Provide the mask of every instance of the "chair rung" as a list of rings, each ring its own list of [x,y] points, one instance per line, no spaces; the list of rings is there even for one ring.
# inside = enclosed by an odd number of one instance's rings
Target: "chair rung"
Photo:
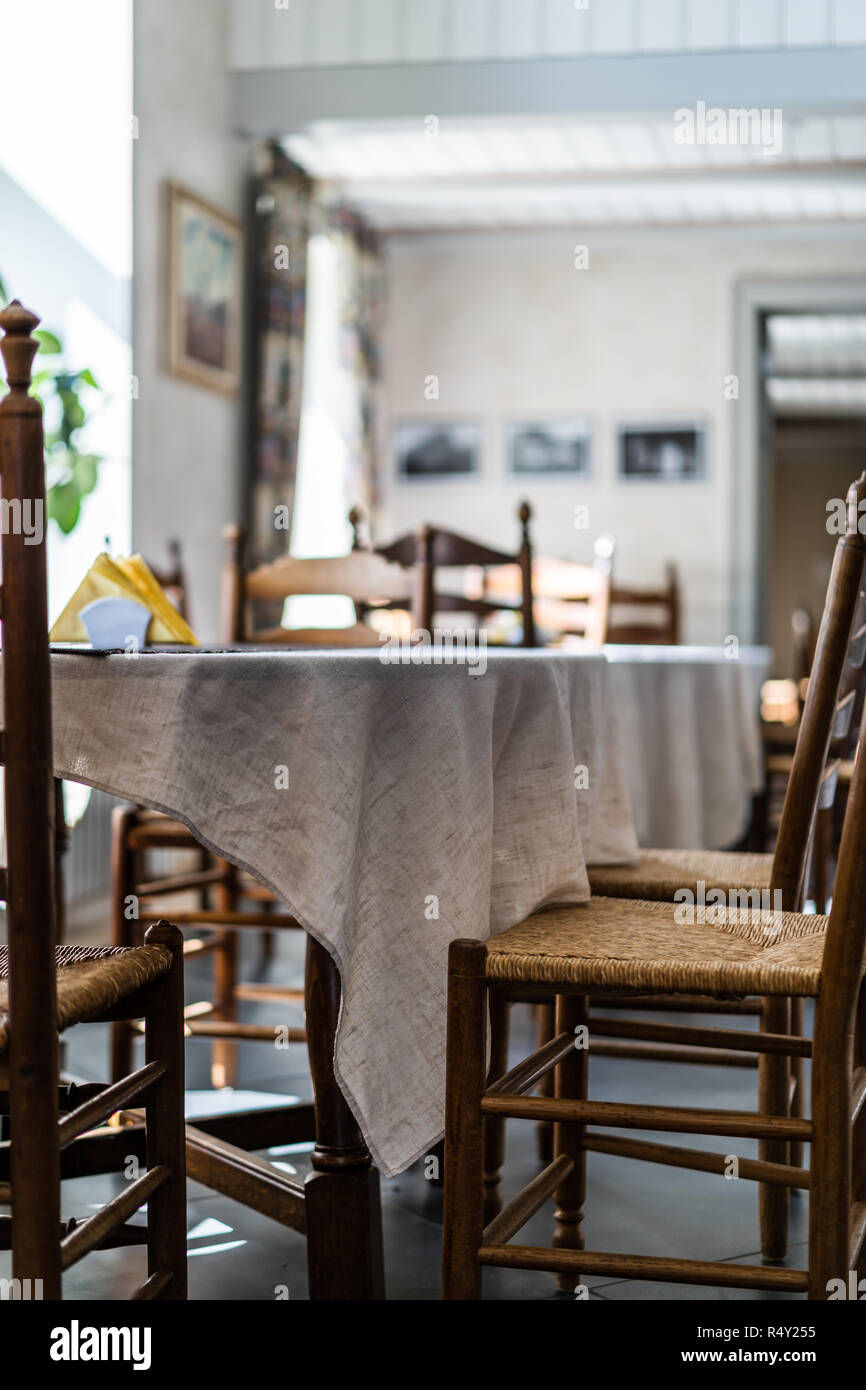
[[[234,1022],[229,1020],[211,1020],[201,1021],[194,1019],[185,1022],[184,1029],[186,1036],[195,1037],[226,1038],[240,1040],[269,1042],[273,1044],[279,1032],[282,1041],[289,1043],[304,1043],[307,1039],[306,1030],[299,1028],[285,1028],[281,1025],[268,1026]]]
[[[154,1061],[107,1087],[97,1095],[63,1117],[58,1124],[58,1140],[60,1149],[64,1148],[82,1134],[95,1128],[110,1116],[127,1105],[129,1101],[145,1092],[168,1071],[168,1065],[162,1061]]]
[[[220,943],[217,937],[205,938],[190,938],[184,941],[183,946],[183,953],[184,957],[202,954],[213,953],[220,949]]]
[[[240,983],[235,986],[234,994],[237,999],[245,1000],[275,1002],[290,1002],[305,1003],[305,991],[301,988],[292,988],[262,983]]]
[[[644,1140],[614,1136],[586,1131],[582,1146],[587,1150],[625,1158],[723,1175],[730,1161],[730,1155],[708,1151],[677,1147]],[[776,1185],[806,1189],[810,1186],[809,1170],[775,1162],[738,1157],[737,1176],[742,1179],[768,1182]]]
[[[171,1170],[163,1165],[158,1165],[133,1182],[120,1194],[94,1215],[78,1226],[61,1243],[61,1266],[64,1271],[97,1246],[110,1232],[123,1223],[148,1200],[149,1196],[165,1181],[171,1177]]]
[[[508,1203],[486,1228],[483,1233],[483,1244],[507,1243],[546,1202],[573,1169],[575,1163],[571,1157],[563,1154],[556,1158]]]
[[[866,1200],[853,1203],[850,1215],[849,1230],[849,1269],[857,1269],[861,1251],[866,1235]]]
[[[602,1036],[659,1042],[676,1043],[708,1048],[722,1048],[750,1053],[763,1053],[810,1057],[812,1052],[811,1040],[801,1036],[729,1029],[705,1028],[689,1025],[646,1022],[642,1020],[593,1018],[590,1025],[590,1034]]]
[[[666,1044],[658,1044],[622,1041],[605,1042],[591,1040],[590,1045],[590,1056],[613,1057],[647,1061],[675,1062],[690,1064],[747,1068],[758,1068],[757,1057],[748,1053]]]
[[[303,1184],[255,1155],[189,1125],[186,1129],[186,1152],[188,1177],[270,1217],[279,1223],[302,1234],[306,1231],[306,1211]]]
[[[497,1244],[482,1246],[478,1253],[479,1262],[487,1265],[535,1270],[566,1274],[619,1276],[652,1281],[792,1292],[808,1292],[809,1272],[801,1270],[633,1255]]]
[[[160,1298],[167,1287],[171,1284],[173,1276],[170,1271],[158,1271],[152,1275],[134,1291],[131,1297],[131,1301],[152,1301]]]
[[[484,1113],[516,1118],[578,1123],[593,1123],[605,1126],[738,1137],[812,1140],[812,1124],[801,1118],[733,1111],[655,1106],[495,1094],[488,1094],[482,1098],[481,1108]]]
[[[136,885],[135,892],[140,900],[155,896],[218,884],[225,880],[225,871],[221,869],[211,869],[207,870],[199,870],[158,879],[141,882]]]
[[[173,924],[181,926],[203,926],[245,928],[301,929],[300,925],[295,919],[283,914],[261,911],[234,911],[213,909],[199,910],[172,911],[171,920]]]
[[[504,1092],[514,1095],[521,1095],[532,1089],[542,1077],[546,1074],[574,1049],[575,1039],[572,1034],[559,1034],[552,1039],[510,1071],[501,1077],[488,1088],[486,1094],[491,1095]]]
[[[760,1016],[763,1008],[759,999],[716,999],[709,996],[655,995],[626,996],[622,995],[593,995],[589,996],[591,1009],[625,1009],[636,1008],[642,1011],[704,1013],[732,1015]]]

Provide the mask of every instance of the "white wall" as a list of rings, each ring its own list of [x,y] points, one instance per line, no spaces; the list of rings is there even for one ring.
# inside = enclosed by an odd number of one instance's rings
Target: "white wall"
[[[723,233],[640,233],[579,238],[591,244],[589,269],[573,269],[574,235],[463,234],[401,238],[391,241],[385,400],[391,417],[481,417],[486,430],[482,479],[435,484],[396,481],[392,459],[385,462],[383,502],[375,533],[382,542],[424,521],[439,522],[512,549],[517,543],[516,507],[527,494],[535,509],[534,533],[537,552],[589,562],[595,535],[608,531],[617,537],[617,573],[622,580],[653,581],[668,558],[677,560],[683,579],[686,641],[719,642],[731,628],[733,480],[732,464],[738,403],[725,398],[725,377],[735,372],[735,285],[743,276],[866,276],[866,246],[840,237],[826,240],[771,239],[753,229]],[[685,484],[620,483],[615,478],[615,425],[619,419],[706,418],[709,430],[709,479]],[[594,470],[590,482],[526,482],[505,476],[504,420],[549,415],[587,415],[595,421]],[[440,400],[425,401],[425,377],[440,376]],[[589,506],[590,530],[574,530],[576,505]]]
[[[232,61],[236,69],[406,62],[463,61],[622,53],[645,53],[866,43],[866,9],[861,0],[582,0],[413,0],[233,0]]]
[[[165,367],[165,308],[163,297],[166,273],[165,180],[179,181],[237,217],[242,205],[243,149],[231,132],[229,80],[227,75],[228,7],[226,0],[137,0],[135,11],[135,111],[140,127],[135,153],[134,216],[134,370],[140,383],[133,414],[133,518],[135,546],[153,563],[164,563],[166,540],[175,535],[181,539],[191,587],[192,620],[200,640],[213,641],[219,634],[219,578],[222,555],[221,525],[237,519],[240,493],[239,401],[170,376]]]
[[[128,129],[132,102],[132,0],[83,0],[73,11],[64,0],[45,0],[38,6],[0,0],[0,32],[9,62],[0,89],[0,272],[7,290],[42,317],[43,327],[60,335],[66,352],[62,364],[70,370],[91,369],[100,391],[84,391],[88,422],[77,441],[101,458],[97,488],[84,500],[78,524],[69,537],[52,522],[47,532],[50,618],[57,616],[110,533],[117,549],[128,548],[130,529],[130,297],[132,197],[132,143]],[[51,100],[33,99],[33,72],[39,72],[40,92],[51,94]],[[57,429],[56,409],[51,405],[46,422],[47,430]],[[58,139],[58,110],[63,112],[63,139]]]

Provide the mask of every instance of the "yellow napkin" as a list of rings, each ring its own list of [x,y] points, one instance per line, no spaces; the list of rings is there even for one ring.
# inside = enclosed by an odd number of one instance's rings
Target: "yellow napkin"
[[[105,553],[99,555],[51,629],[49,636],[51,641],[88,642],[88,635],[78,613],[89,603],[107,597],[124,597],[142,603],[153,615],[146,634],[148,643],[163,643],[197,645],[197,639],[185,621],[165,596],[152,573],[140,555],[112,559]]]

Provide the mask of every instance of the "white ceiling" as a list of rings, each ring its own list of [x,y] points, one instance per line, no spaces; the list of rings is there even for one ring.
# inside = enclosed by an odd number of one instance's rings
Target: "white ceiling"
[[[388,231],[576,224],[613,226],[847,222],[866,220],[866,117],[861,115],[819,116],[784,112],[780,152],[768,155],[761,145],[680,144],[675,140],[675,117],[642,119],[474,119],[443,121],[431,130],[424,122],[319,123],[285,141],[287,152],[316,178],[330,184],[380,228]]]

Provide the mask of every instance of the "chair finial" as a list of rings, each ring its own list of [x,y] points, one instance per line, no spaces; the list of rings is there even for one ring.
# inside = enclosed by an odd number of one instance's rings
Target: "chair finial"
[[[14,300],[0,312],[0,325],[5,335],[0,343],[0,347],[6,367],[7,380],[11,391],[19,391],[26,394],[30,387],[32,364],[39,346],[38,341],[30,336],[40,321],[39,317],[23,307],[18,300]]]
[[[866,472],[862,472],[860,476],[850,485],[847,495],[847,531],[849,535],[860,534],[861,505],[866,501]]]

